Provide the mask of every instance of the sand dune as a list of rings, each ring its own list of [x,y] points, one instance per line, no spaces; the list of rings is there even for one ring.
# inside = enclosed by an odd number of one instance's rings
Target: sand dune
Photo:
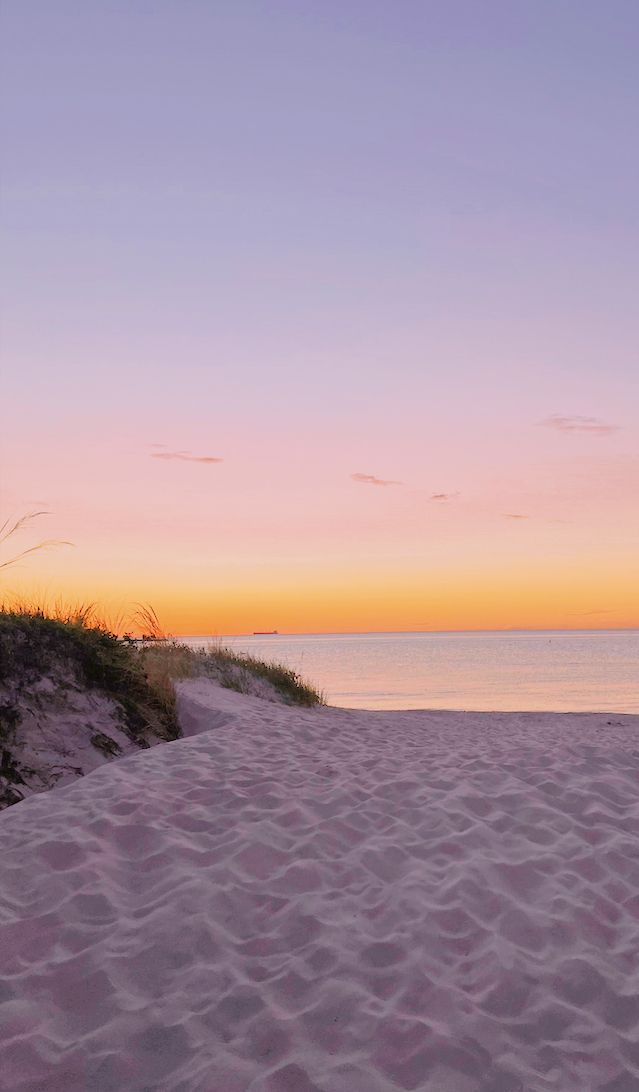
[[[0,815],[0,867],[2,886],[0,1069],[3,1089],[55,1092],[383,1092],[424,1089],[434,1092],[635,1092],[639,1084],[639,718],[600,715],[383,713],[285,708],[197,681],[180,685],[181,718],[188,737],[115,762],[62,789],[31,798]]]

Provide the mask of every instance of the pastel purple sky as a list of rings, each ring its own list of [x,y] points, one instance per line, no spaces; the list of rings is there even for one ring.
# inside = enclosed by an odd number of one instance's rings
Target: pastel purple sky
[[[148,598],[164,611],[176,630],[403,628],[416,615],[439,625],[564,624],[593,612],[610,624],[639,624],[636,560],[639,535],[638,201],[639,5],[628,0],[276,2],[4,0],[2,17],[3,303],[2,513],[45,503],[52,511],[45,534],[73,539],[76,549],[38,556],[16,579],[74,595]],[[432,601],[432,588],[465,589],[466,615],[453,596]],[[532,612],[529,574],[547,613]],[[257,613],[238,606],[247,588]]]

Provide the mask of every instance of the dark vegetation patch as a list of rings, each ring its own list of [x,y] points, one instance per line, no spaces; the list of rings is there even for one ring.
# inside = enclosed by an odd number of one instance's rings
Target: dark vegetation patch
[[[122,749],[118,743],[106,734],[101,732],[95,732],[91,737],[91,744],[108,757],[115,757],[122,753]]]
[[[118,703],[122,709],[125,732],[139,745],[146,746],[146,734],[151,733],[165,740],[178,738],[180,734],[173,695],[156,691],[147,678],[142,660],[135,649],[98,623],[88,623],[81,615],[71,619],[52,618],[40,611],[27,613],[4,611],[0,613],[0,685],[11,698],[6,702],[15,708],[20,695],[26,693],[42,679],[54,673],[58,676],[65,675],[81,687],[97,690]]]

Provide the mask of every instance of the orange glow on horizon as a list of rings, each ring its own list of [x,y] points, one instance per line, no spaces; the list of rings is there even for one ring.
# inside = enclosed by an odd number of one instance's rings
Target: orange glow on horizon
[[[280,633],[509,630],[518,629],[620,629],[639,627],[639,596],[632,558],[620,558],[614,571],[604,570],[592,560],[578,566],[535,563],[520,565],[479,564],[471,568],[438,565],[429,571],[414,563],[399,572],[391,565],[299,567],[291,571],[282,566],[248,566],[207,577],[203,571],[167,572],[165,579],[155,572],[120,573],[109,579],[96,573],[67,573],[65,579],[38,585],[25,580],[24,573],[7,588],[7,600],[12,594],[50,603],[59,600],[69,603],[96,602],[107,617],[121,618],[131,614],[134,603],[152,604],[166,632],[175,636],[240,634],[277,629]]]

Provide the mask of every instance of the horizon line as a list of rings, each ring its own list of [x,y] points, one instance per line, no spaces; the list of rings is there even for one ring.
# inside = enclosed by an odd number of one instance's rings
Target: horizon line
[[[354,630],[307,630],[260,632],[255,631],[238,633],[208,633],[198,634],[190,633],[170,634],[173,638],[188,637],[197,638],[250,637],[327,636],[331,635],[360,636],[380,634],[395,635],[415,634],[434,635],[498,633],[579,633],[632,632],[639,631],[639,623],[627,626],[569,627],[512,627],[456,629]]]

